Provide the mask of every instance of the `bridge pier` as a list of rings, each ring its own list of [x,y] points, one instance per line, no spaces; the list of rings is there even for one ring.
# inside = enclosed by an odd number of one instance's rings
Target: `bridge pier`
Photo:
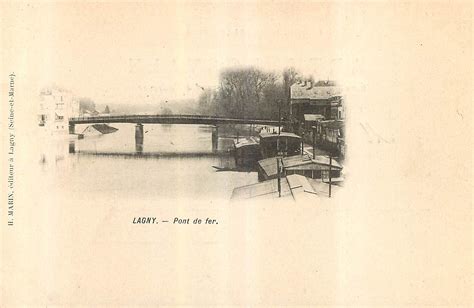
[[[212,152],[217,152],[218,148],[218,126],[214,126],[212,130]]]
[[[75,134],[75,124],[69,124],[69,134]]]
[[[141,154],[143,151],[144,136],[143,129],[143,124],[139,123],[137,123],[135,127],[135,137],[136,153]]]

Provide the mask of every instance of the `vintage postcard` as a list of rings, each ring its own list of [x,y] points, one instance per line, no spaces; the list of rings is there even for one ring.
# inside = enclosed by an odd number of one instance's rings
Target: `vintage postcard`
[[[163,1],[124,2],[96,1],[1,1],[0,6],[1,67],[1,132],[0,307],[141,306],[373,306],[472,306],[472,5],[470,1]]]

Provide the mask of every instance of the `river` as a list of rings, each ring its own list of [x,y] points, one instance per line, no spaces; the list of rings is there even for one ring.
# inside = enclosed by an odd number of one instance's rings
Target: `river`
[[[103,135],[86,135],[82,140],[73,140],[75,153],[69,153],[70,136],[66,134],[52,138],[42,150],[40,163],[45,174],[53,169],[57,178],[67,185],[71,194],[88,195],[92,198],[112,195],[116,197],[126,196],[136,198],[173,198],[177,197],[189,199],[203,198],[210,199],[229,199],[235,187],[257,182],[257,172],[217,172],[213,166],[232,167],[235,161],[228,151],[232,145],[232,138],[221,135],[218,142],[218,153],[212,153],[212,128],[198,125],[166,125],[152,124],[144,126],[144,145],[142,155],[136,155],[135,142],[135,124],[113,124],[119,131]],[[82,133],[88,125],[76,125],[76,133]]]

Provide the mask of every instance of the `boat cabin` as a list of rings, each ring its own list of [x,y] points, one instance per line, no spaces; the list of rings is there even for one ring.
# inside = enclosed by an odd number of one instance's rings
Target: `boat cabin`
[[[236,166],[239,168],[255,168],[258,162],[261,158],[260,146],[258,142],[253,136],[249,138],[243,138],[238,140],[234,140],[234,155]]]
[[[281,132],[280,134],[274,133],[260,133],[260,143],[261,155],[263,159],[272,157],[281,156],[285,157],[294,155],[301,154],[301,137],[295,134],[286,132]]]

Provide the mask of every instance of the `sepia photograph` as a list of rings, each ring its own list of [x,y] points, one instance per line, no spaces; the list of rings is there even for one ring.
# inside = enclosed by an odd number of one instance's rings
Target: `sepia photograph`
[[[468,307],[472,305],[472,9],[471,1],[233,1],[7,1],[0,1],[2,166],[0,225],[0,307],[142,306],[345,307]]]
[[[292,68],[283,69],[281,73],[269,72],[253,67],[223,68],[209,68],[219,75],[217,85],[206,88],[198,85],[203,81],[190,79],[187,84],[195,83],[199,96],[179,99],[164,97],[159,85],[149,86],[136,94],[144,100],[125,103],[99,103],[90,98],[76,96],[71,91],[55,86],[42,89],[38,96],[38,130],[44,147],[39,160],[44,172],[51,172],[52,167],[65,175],[77,171],[70,179],[73,186],[92,196],[118,190],[123,193],[144,194],[151,190],[156,197],[173,197],[175,193],[182,197],[211,199],[216,198],[238,200],[258,198],[289,198],[295,200],[301,192],[309,197],[328,197],[343,184],[344,136],[344,103],[341,87],[331,80],[315,81],[313,76],[306,77]],[[136,185],[130,193],[121,183],[130,177]],[[187,88],[193,95],[196,90]]]

